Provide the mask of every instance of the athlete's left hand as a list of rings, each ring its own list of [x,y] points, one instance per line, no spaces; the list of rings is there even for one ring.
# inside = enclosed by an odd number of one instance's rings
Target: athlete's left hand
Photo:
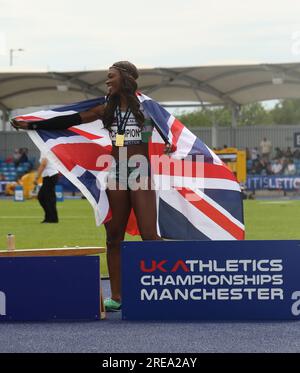
[[[164,154],[169,155],[173,152],[172,145],[173,144],[167,143],[166,142],[164,150]]]

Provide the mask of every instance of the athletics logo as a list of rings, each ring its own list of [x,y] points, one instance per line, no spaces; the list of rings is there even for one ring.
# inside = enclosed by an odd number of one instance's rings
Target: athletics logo
[[[5,293],[0,291],[0,316],[5,316],[6,314],[6,297]]]

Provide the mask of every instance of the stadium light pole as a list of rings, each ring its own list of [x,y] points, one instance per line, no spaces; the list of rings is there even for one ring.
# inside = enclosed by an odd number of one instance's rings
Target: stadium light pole
[[[9,66],[13,66],[13,53],[16,51],[24,51],[24,49],[20,48],[16,49],[11,49],[9,50],[10,54],[10,62]]]

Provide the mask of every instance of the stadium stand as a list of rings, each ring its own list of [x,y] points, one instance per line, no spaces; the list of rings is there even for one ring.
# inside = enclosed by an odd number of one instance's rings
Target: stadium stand
[[[15,181],[24,174],[29,171],[32,167],[31,162],[27,162],[21,163],[17,167],[12,163],[7,162],[3,161],[1,162],[0,160],[0,174],[3,175],[4,179],[3,181]]]
[[[251,158],[251,154],[256,154],[251,150],[247,150],[247,174],[252,175],[288,175],[290,176],[295,175],[300,176],[300,154],[298,149],[292,150],[289,146],[287,149],[283,150],[277,147],[273,156],[270,160],[266,160],[259,154]]]

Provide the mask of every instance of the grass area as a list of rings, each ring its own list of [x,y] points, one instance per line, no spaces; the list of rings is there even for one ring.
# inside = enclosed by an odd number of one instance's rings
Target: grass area
[[[105,246],[105,231],[103,226],[96,227],[92,209],[86,200],[67,200],[62,203],[58,203],[58,211],[60,220],[60,224],[39,224],[43,217],[42,210],[37,201],[33,200],[24,202],[15,202],[11,200],[0,200],[0,249],[6,248],[6,237],[7,233],[13,233],[16,237],[16,244],[17,248],[38,248],[72,246]],[[299,228],[300,216],[300,201],[278,201],[274,200],[258,201],[245,201],[244,208],[245,213],[246,239],[250,240],[283,239],[300,239],[300,232]],[[104,256],[101,261],[101,270],[103,274],[107,274],[105,258]],[[140,238],[127,235],[126,240],[136,240]]]
[[[246,233],[246,240],[277,240],[300,239],[300,232],[299,228],[300,216],[300,201],[296,200],[256,200],[252,201],[245,201],[244,210]]]
[[[39,224],[43,219],[43,211],[36,200],[30,200],[23,202],[15,202],[11,200],[0,200],[0,249],[7,248],[6,235],[10,233],[14,234],[16,239],[16,248],[22,249],[33,248],[39,248],[83,246],[105,246],[105,230],[103,226],[96,228],[93,210],[87,200],[66,200],[65,202],[57,204],[60,224]],[[106,274],[107,270],[105,254],[101,256],[101,273]],[[126,236],[126,240],[139,239],[136,237]]]

